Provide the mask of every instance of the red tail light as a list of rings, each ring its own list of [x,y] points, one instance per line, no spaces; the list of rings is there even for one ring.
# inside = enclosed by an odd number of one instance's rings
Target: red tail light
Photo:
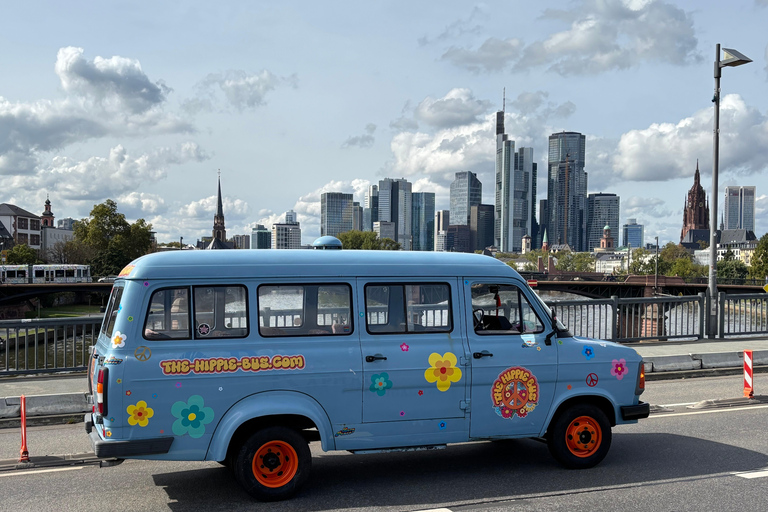
[[[103,367],[98,370],[95,398],[95,411],[104,417],[107,413],[107,405],[106,401],[108,378],[108,368]]]
[[[645,389],[645,376],[644,363],[642,360],[639,365],[639,371],[637,384],[636,389],[636,395],[639,395],[643,393]]]

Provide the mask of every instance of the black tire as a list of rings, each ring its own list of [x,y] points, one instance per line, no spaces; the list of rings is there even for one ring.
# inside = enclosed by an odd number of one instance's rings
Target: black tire
[[[611,426],[604,412],[597,406],[586,404],[577,404],[569,407],[556,415],[548,430],[547,441],[549,451],[556,460],[566,468],[571,469],[584,469],[593,467],[602,461],[609,451],[612,439]]]
[[[311,454],[308,444],[300,433],[293,429],[282,427],[269,427],[253,433],[242,445],[235,458],[233,467],[236,479],[251,496],[261,501],[278,501],[287,499],[296,494],[309,477],[311,466]]]

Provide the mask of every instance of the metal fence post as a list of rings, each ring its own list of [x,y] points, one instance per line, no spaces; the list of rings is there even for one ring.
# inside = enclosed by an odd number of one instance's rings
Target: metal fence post
[[[611,317],[611,341],[617,342],[616,341],[618,338],[618,313],[619,297],[614,295],[611,298],[611,308],[612,312]]]
[[[718,307],[718,337],[722,339],[725,337],[725,323],[726,301],[726,292],[718,292],[718,299],[719,302]]]
[[[703,339],[706,335],[706,331],[707,305],[707,294],[703,292],[698,293],[699,301],[699,339]]]

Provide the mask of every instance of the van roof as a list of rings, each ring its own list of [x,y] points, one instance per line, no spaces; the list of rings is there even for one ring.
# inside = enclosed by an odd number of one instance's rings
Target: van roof
[[[234,250],[222,251],[188,250],[184,251],[171,251],[149,254],[134,260],[120,275],[130,279],[209,278],[237,278],[262,276],[275,277],[315,277],[319,276],[356,277],[379,277],[482,276],[498,276],[519,277],[518,273],[509,266],[491,257],[477,254],[434,252],[340,250],[336,251],[300,250]],[[126,276],[130,265],[134,266]]]

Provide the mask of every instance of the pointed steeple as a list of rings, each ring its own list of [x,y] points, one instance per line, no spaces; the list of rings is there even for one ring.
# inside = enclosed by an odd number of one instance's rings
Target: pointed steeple
[[[223,211],[223,206],[221,190],[220,170],[219,169],[218,184],[217,211],[214,217],[214,221],[212,234],[212,238],[221,242],[226,242],[226,234],[225,221]]]
[[[700,183],[700,178],[699,163],[697,158],[697,163],[695,173],[694,182],[694,186],[698,186]]]

